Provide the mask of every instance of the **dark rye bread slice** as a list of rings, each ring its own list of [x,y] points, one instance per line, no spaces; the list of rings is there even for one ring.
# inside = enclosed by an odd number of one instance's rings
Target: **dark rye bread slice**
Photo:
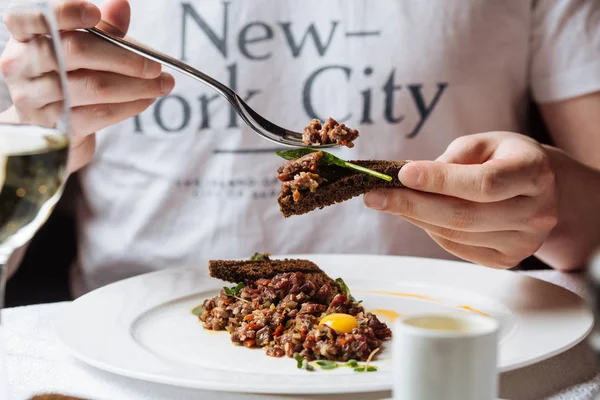
[[[331,165],[319,167],[319,175],[328,180],[319,185],[315,192],[301,191],[300,199],[296,202],[293,198],[292,193],[286,194],[281,193],[278,199],[281,212],[286,218],[293,215],[301,215],[316,209],[321,209],[328,206],[348,200],[376,189],[395,188],[403,187],[398,178],[399,170],[409,161],[388,161],[365,160],[361,161],[348,161],[350,162],[391,176],[394,179],[390,182],[354,170]]]
[[[301,272],[308,276],[307,278],[320,286],[326,283],[331,283],[334,281],[327,275],[315,264],[309,260],[295,259],[285,259],[281,260],[261,260],[257,261],[239,260],[209,260],[209,273],[211,277],[225,281],[234,283],[250,281],[255,281],[262,278],[271,278],[278,274],[289,272]]]

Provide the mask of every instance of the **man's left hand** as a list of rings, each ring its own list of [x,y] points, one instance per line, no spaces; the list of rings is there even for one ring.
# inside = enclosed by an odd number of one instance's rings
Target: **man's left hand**
[[[422,228],[442,247],[451,253],[466,260],[494,268],[510,268],[536,252],[558,223],[558,194],[555,174],[545,150],[539,143],[525,136],[509,132],[490,132],[461,137],[451,143],[446,152],[435,161],[413,161],[403,167],[399,174],[400,181],[411,190],[395,189],[374,191],[365,196],[365,205],[374,209],[397,215]]]

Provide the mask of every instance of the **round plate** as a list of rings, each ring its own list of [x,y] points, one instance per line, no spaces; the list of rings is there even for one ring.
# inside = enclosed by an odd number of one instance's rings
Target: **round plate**
[[[288,358],[270,358],[261,349],[249,349],[232,345],[228,333],[206,331],[189,310],[219,291],[224,282],[207,277],[206,267],[166,270],[139,276],[115,283],[92,292],[74,301],[56,325],[58,337],[77,358],[98,368],[124,376],[184,387],[255,393],[342,393],[390,390],[392,379],[390,342],[386,342],[377,362],[378,372],[356,373],[350,368],[311,372],[297,369],[295,361]],[[566,350],[581,341],[592,328],[593,318],[584,301],[572,292],[552,284],[508,271],[494,270],[466,263],[418,258],[358,255],[300,255],[287,257],[311,259],[333,278],[343,277],[355,298],[389,324],[398,314],[409,315],[424,313],[478,313],[497,319],[501,326],[499,350],[499,369],[506,371],[532,364]]]

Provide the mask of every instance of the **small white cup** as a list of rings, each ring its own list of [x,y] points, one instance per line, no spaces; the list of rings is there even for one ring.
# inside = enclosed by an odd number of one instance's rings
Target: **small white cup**
[[[404,317],[396,321],[393,338],[393,365],[394,369],[393,400],[497,400],[498,390],[498,380],[497,357],[499,324],[492,318],[481,316],[457,316],[437,314]]]

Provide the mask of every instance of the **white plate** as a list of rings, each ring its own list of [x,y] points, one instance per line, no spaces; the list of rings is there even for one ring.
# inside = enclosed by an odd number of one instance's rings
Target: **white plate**
[[[253,350],[232,345],[226,332],[207,332],[190,312],[192,308],[218,292],[224,283],[207,277],[206,267],[165,270],[132,278],[103,287],[74,301],[57,323],[57,335],[77,358],[101,369],[129,377],[184,387],[259,393],[341,393],[389,390],[391,386],[390,341],[376,363],[380,371],[369,373],[357,373],[348,368],[311,372],[297,369],[294,360],[267,357],[262,350]],[[499,369],[505,371],[525,366],[555,355],[573,346],[584,338],[593,326],[593,316],[582,299],[566,289],[512,272],[493,270],[465,263],[405,257],[344,255],[312,255],[295,257],[311,259],[333,278],[343,277],[355,298],[363,300],[367,309],[388,309],[406,315],[430,312],[475,312],[459,307],[466,306],[497,319],[501,325]]]

